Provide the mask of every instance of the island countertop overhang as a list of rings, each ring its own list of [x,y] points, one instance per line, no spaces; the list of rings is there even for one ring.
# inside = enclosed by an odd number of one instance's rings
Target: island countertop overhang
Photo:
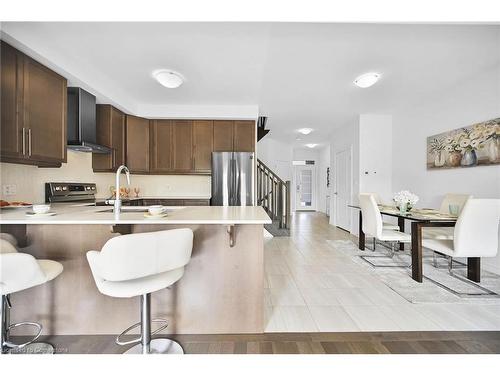
[[[3,209],[0,213],[0,225],[17,224],[31,225],[36,224],[95,224],[108,225],[129,224],[202,224],[207,225],[214,224],[231,225],[254,224],[270,224],[272,221],[262,207],[254,206],[201,206],[167,207],[167,216],[158,219],[146,218],[144,212],[136,210],[122,211],[118,220],[114,216],[113,211],[105,212],[113,207],[93,206],[85,206],[70,204],[52,204],[52,210],[57,214],[53,216],[28,217],[25,213],[31,209]]]

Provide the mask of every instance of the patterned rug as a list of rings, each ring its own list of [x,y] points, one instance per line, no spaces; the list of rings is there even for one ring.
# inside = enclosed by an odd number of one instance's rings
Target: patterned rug
[[[348,240],[327,240],[328,244],[334,249],[346,255],[355,263],[379,279],[390,288],[412,303],[483,303],[500,304],[500,276],[483,270],[481,274],[481,283],[474,283],[466,279],[466,265],[456,259],[453,264],[453,276],[448,271],[448,260],[442,257],[438,257],[438,268],[434,267],[432,252],[424,249],[423,261],[424,277],[423,283],[415,282],[411,277],[411,256],[409,250],[396,252],[392,259],[389,255],[389,249],[377,243],[376,251],[372,251],[368,246],[373,246],[372,242],[368,243],[365,251],[359,250],[356,244]]]

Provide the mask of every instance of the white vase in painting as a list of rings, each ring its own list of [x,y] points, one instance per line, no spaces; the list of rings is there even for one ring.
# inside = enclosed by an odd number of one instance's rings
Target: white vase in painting
[[[434,165],[437,167],[441,167],[445,165],[446,161],[445,153],[441,151],[437,151],[434,158]]]
[[[488,146],[488,157],[490,162],[495,162],[499,159],[500,149],[500,141],[499,143],[500,138],[492,138]]]

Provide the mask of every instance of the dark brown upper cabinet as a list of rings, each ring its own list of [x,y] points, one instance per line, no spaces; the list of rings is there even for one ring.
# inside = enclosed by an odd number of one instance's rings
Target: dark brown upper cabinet
[[[62,162],[66,162],[67,84],[66,79],[5,43],[1,42],[2,65],[1,82],[1,96],[2,114],[1,118],[2,138],[0,154],[2,161],[37,165],[42,166],[60,166]]]
[[[126,115],[126,163],[131,173],[149,173],[150,169],[150,120],[130,115]]]
[[[172,120],[151,120],[151,172],[156,173],[169,173],[173,171],[172,132]]]
[[[193,121],[189,120],[172,120],[172,138],[173,160],[173,171],[183,173],[189,172],[193,170]]]
[[[107,154],[92,153],[92,166],[94,171],[99,172],[115,172],[120,165],[125,164],[126,154],[126,149],[125,114],[119,110],[110,105],[102,105],[100,104],[96,106],[96,140],[98,144],[111,148],[111,153]]]
[[[214,121],[213,137],[213,141],[214,145],[213,151],[220,152],[229,151],[233,151],[234,122],[226,120],[221,120],[219,121]]]
[[[256,126],[255,121],[234,121],[234,133],[233,150],[239,152],[255,152],[255,141],[256,143],[255,132]]]
[[[213,121],[209,120],[195,120],[193,123],[193,149],[194,171],[200,173],[211,173],[211,156],[213,149],[213,132],[214,130]]]
[[[224,151],[247,152],[255,152],[255,130],[256,126],[254,121],[248,121],[238,120],[234,121],[224,120],[214,121],[214,151]]]

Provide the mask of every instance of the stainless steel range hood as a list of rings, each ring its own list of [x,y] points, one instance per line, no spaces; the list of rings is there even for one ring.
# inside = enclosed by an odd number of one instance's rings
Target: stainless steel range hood
[[[111,153],[111,148],[96,144],[96,97],[79,87],[68,87],[67,92],[67,145],[68,149],[85,152],[100,153]]]

